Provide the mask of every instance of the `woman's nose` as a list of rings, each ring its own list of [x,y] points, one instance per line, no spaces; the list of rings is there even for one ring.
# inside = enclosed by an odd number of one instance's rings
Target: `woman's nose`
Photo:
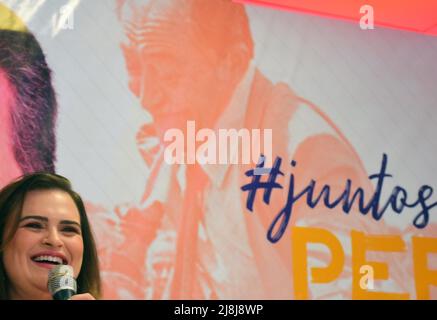
[[[55,247],[61,247],[63,246],[63,242],[57,230],[48,230],[46,234],[44,240],[43,238],[43,243],[48,246]]]

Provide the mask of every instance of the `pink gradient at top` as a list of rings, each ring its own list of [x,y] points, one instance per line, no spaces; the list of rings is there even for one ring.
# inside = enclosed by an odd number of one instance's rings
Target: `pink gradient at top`
[[[247,4],[261,5],[278,9],[300,12],[308,14],[318,15],[347,21],[359,22],[361,16],[360,9],[362,5],[370,5],[374,8],[375,25],[378,26],[398,29],[421,33],[429,35],[437,36],[437,0],[431,0],[348,0],[233,0],[236,2]]]

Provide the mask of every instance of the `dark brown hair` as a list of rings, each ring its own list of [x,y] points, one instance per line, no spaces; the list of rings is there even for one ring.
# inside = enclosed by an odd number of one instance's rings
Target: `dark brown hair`
[[[36,190],[47,190],[56,189],[61,190],[69,194],[75,203],[80,215],[81,229],[84,247],[82,266],[77,281],[78,289],[78,293],[84,293],[89,292],[96,298],[100,298],[101,294],[101,287],[99,267],[96,245],[94,239],[83,202],[79,194],[72,190],[70,181],[64,177],[56,174],[42,172],[25,175],[3,188],[0,192],[0,299],[9,299],[9,281],[5,269],[3,258],[3,252],[5,248],[12,239],[18,227],[19,222],[25,197],[28,192]]]
[[[37,40],[31,33],[22,31],[0,30],[0,68],[5,74],[13,90],[14,99],[11,108],[11,136],[13,152],[17,163],[21,169],[22,173],[41,172],[55,172],[55,151],[56,147],[55,128],[57,113],[57,104],[55,92],[52,83],[51,71],[46,62],[45,56]]]

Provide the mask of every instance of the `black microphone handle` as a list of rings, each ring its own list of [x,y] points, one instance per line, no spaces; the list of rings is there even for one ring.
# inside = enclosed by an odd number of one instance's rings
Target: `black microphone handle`
[[[75,296],[75,291],[71,289],[62,289],[64,290],[59,290],[53,297],[54,300],[67,300],[73,296],[74,294]]]

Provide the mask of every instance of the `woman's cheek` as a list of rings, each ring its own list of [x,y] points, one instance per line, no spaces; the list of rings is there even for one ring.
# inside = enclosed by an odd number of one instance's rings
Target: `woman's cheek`
[[[71,264],[74,270],[76,278],[79,275],[81,268],[83,260],[83,252],[84,250],[83,241],[82,237],[75,237],[75,239],[71,239],[71,241],[69,241],[69,249],[71,256],[72,260]]]

